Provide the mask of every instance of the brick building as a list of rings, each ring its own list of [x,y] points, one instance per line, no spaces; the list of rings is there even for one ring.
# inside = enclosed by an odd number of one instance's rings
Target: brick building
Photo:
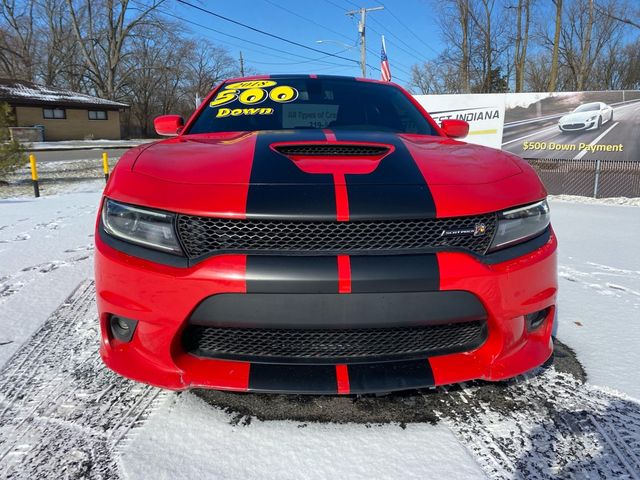
[[[44,86],[21,80],[0,79],[0,102],[7,102],[13,109],[17,127],[28,127],[41,126],[39,132],[44,126],[44,141],[87,139],[121,139],[120,114],[129,105],[67,90]],[[22,135],[32,136],[35,130],[17,128],[11,133],[15,136]]]

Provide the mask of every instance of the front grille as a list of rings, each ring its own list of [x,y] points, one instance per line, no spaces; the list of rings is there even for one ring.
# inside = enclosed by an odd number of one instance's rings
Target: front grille
[[[489,247],[496,227],[496,215],[489,215],[435,219],[363,221],[343,222],[266,220],[242,220],[180,215],[177,224],[179,236],[188,256],[194,258],[224,252],[256,254],[264,253],[275,254],[359,254],[381,252],[388,254],[396,252],[412,253],[460,249],[483,255]],[[484,224],[484,233],[476,235],[472,232]]]
[[[302,156],[379,156],[388,152],[389,148],[384,146],[362,145],[326,144],[303,144],[299,145],[285,145],[274,147],[279,152],[285,155]]]
[[[439,354],[469,351],[481,346],[487,335],[486,322],[481,321],[414,327],[373,328],[355,329],[309,329],[222,328],[190,325],[185,332],[184,343],[187,351],[201,357],[283,363],[293,362],[314,363],[348,361],[352,362],[390,360],[404,358],[423,358]]]
[[[568,129],[580,129],[585,127],[585,124],[583,123],[578,123],[576,124],[565,124],[564,123],[563,128]]]

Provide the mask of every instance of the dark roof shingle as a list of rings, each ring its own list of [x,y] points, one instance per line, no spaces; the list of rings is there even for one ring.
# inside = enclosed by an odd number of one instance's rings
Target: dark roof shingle
[[[128,108],[127,104],[108,100],[93,96],[54,87],[45,86],[22,80],[0,79],[0,101],[4,101],[10,104],[19,105],[47,105],[65,107],[101,107],[107,109],[111,109]]]

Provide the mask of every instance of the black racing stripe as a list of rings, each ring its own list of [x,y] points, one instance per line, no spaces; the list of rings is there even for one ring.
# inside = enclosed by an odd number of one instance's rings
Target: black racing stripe
[[[246,214],[248,218],[304,219],[315,220],[336,220],[335,194],[332,176],[325,174],[307,174],[297,167],[292,160],[272,150],[269,145],[276,142],[303,141],[324,141],[326,137],[322,131],[312,129],[297,131],[262,132],[257,136],[247,199]]]
[[[305,394],[328,394],[337,393],[337,383],[335,365],[298,365],[264,364],[254,363],[250,365],[248,390],[253,391],[298,393]]]
[[[386,292],[418,292],[437,291],[440,287],[440,278],[438,262],[435,254],[420,255],[367,256],[350,256],[351,276],[351,293]]]
[[[400,138],[393,134],[372,132],[342,131],[334,130],[337,141],[361,141],[387,143],[395,146],[395,151],[384,158],[373,173],[366,175],[346,175],[350,220],[361,220],[373,218],[436,218],[436,207],[430,190],[409,151]]]
[[[406,361],[366,364],[353,364],[348,366],[350,393],[368,393],[385,392],[435,386],[433,372],[427,359]]]
[[[336,257],[273,256],[255,256],[249,255],[246,262],[246,287],[247,293],[338,293],[338,270]]]

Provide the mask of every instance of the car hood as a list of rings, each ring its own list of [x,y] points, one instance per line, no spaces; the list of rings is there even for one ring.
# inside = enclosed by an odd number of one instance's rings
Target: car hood
[[[241,184],[284,185],[324,185],[347,184],[350,180],[360,185],[384,185],[456,184],[461,185],[490,183],[518,174],[522,171],[513,156],[498,150],[465,143],[442,137],[371,132],[334,132],[327,134],[319,130],[268,132],[228,132],[216,134],[182,136],[156,143],[142,151],[133,165],[134,172],[170,182],[200,185]],[[292,154],[277,152],[283,147],[320,146],[376,146],[388,149],[385,154],[342,155],[340,151],[328,156],[307,155],[304,150],[294,149]]]
[[[565,115],[561,117],[560,122],[563,123],[586,122],[590,118],[599,114],[599,111],[588,111],[584,112],[576,112]]]

